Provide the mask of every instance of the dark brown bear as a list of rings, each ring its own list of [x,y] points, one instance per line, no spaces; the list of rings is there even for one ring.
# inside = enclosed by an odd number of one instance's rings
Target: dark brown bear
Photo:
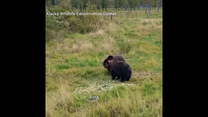
[[[116,60],[121,61],[125,61],[125,59],[120,55],[109,55],[103,62],[103,64],[104,68],[108,69],[109,73],[110,72],[110,68],[107,68],[107,62],[110,60]]]
[[[112,77],[112,81],[113,80],[117,77],[117,79],[121,78],[120,80],[121,82],[128,81],[129,81],[130,78],[132,73],[132,70],[129,64],[128,64],[124,61],[119,61],[115,59],[116,60],[109,60],[107,63],[106,67],[109,69],[110,69],[110,73]]]

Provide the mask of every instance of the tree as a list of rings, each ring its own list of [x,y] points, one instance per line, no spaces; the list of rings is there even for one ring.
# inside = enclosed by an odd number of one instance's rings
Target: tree
[[[102,6],[102,9],[106,11],[108,6],[108,0],[102,0],[101,2]]]
[[[55,5],[55,0],[51,0],[51,4],[54,5]]]

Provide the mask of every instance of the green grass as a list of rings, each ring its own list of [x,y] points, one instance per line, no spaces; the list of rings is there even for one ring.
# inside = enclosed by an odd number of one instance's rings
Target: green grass
[[[134,17],[126,19],[125,15],[122,16],[118,15],[112,20],[106,20],[104,25],[98,30],[94,32],[83,34],[73,33],[75,34],[68,34],[63,41],[59,41],[53,40],[46,43],[46,117],[61,117],[65,116],[76,117],[149,117],[162,117],[162,23],[161,14],[151,16],[148,19],[145,14],[140,13],[140,17]],[[121,83],[118,81],[112,81],[111,77],[101,63],[109,54],[122,54],[132,68],[133,72],[132,76],[129,82]],[[87,100],[94,95],[100,96],[97,102],[93,103]],[[117,24],[116,21],[121,21],[121,24]]]

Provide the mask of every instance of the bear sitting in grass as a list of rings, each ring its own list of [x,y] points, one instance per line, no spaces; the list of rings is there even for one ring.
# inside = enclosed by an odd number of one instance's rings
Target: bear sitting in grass
[[[115,59],[113,60],[108,60],[106,64],[106,66],[110,71],[111,77],[112,75],[112,80],[114,80],[117,76],[117,79],[121,78],[120,80],[121,82],[128,81],[129,81],[130,78],[132,73],[132,70],[129,64],[128,64],[124,61],[119,61]]]
[[[107,62],[110,60],[116,60],[121,61],[125,61],[125,59],[120,55],[110,55],[103,61],[103,65],[105,69],[106,68],[110,73],[110,69],[108,68],[107,67]]]

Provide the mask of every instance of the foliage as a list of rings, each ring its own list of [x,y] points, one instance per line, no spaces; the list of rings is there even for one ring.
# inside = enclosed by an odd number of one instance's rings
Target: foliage
[[[162,0],[46,0],[46,4],[49,6],[50,5],[60,5],[58,4],[66,3],[66,1],[70,2],[70,6],[73,6],[71,7],[81,10],[79,11],[83,11],[87,8],[87,4],[90,2],[95,5],[97,9],[101,9],[106,11],[108,8],[112,8],[113,7],[117,9],[123,8],[127,9],[128,8],[132,9],[136,9],[137,6],[140,5],[150,4],[152,7],[157,7],[160,2],[162,2]]]
[[[82,16],[84,15],[76,16],[67,15],[65,16],[55,15],[51,16],[46,16],[46,40],[47,42],[51,40],[63,40],[63,38],[65,38],[67,33],[86,33],[94,31],[101,26],[101,23],[99,18],[97,17],[99,16],[92,15]],[[77,9],[73,9],[70,4],[70,1],[66,0],[62,0],[59,5],[55,6],[47,6],[47,12],[51,12],[51,13],[55,12],[59,13],[60,12],[77,12]],[[97,10],[96,6],[93,4],[89,3],[87,3],[86,12],[92,12]]]

